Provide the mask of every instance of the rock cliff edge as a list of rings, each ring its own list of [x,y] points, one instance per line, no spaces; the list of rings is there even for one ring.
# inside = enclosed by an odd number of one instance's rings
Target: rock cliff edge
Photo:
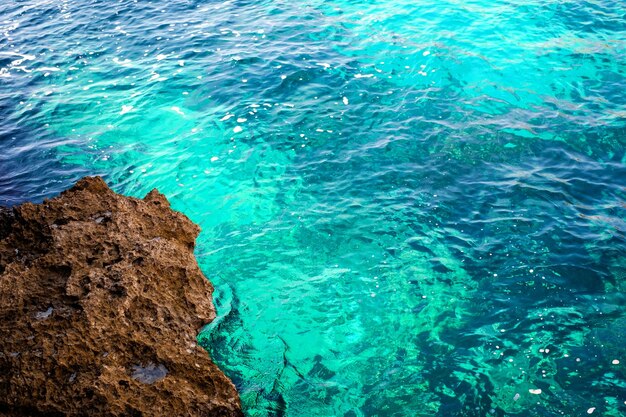
[[[0,416],[221,416],[242,416],[238,394],[233,384],[210,359],[208,353],[196,344],[197,331],[215,318],[211,285],[198,268],[193,251],[199,228],[182,214],[171,210],[167,199],[154,189],[142,200],[117,195],[99,178],[84,178],[68,191],[41,204],[27,203],[12,209],[0,209]]]

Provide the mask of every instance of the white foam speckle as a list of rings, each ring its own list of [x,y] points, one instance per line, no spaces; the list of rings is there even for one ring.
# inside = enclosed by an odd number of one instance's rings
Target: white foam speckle
[[[243,130],[241,126],[237,126],[233,128],[233,132],[236,133],[238,133],[242,131]]]
[[[424,51],[423,54],[423,56],[426,56],[430,55],[430,51]]]
[[[592,414],[595,410],[596,408],[594,407],[592,407],[587,410],[587,414]]]
[[[173,106],[172,105],[171,110],[180,115],[184,115],[184,114],[179,107],[175,106]]]
[[[231,118],[232,117],[234,116],[232,114],[228,114],[226,115],[219,120],[221,121],[225,121]]]
[[[247,119],[245,118],[238,118],[237,121],[239,123],[243,123],[247,121]]]
[[[343,99],[343,101],[344,105],[348,105],[349,103],[349,102],[348,98],[344,96]]]
[[[134,109],[134,106],[130,105],[123,105],[122,108],[121,112],[120,110],[120,115],[123,115],[130,112]]]
[[[166,58],[168,56],[164,54],[160,54],[158,55],[157,56],[157,61],[160,61]]]
[[[281,75],[281,79],[283,79],[283,80],[287,78],[287,76],[285,75]]]
[[[613,365],[617,365],[621,362],[617,359],[614,359],[612,362]]]
[[[120,66],[129,67],[132,62],[131,60],[127,59],[120,60],[118,57],[114,57],[112,61]]]
[[[220,159],[216,156],[215,156],[211,158],[210,159],[211,162],[214,162]]]

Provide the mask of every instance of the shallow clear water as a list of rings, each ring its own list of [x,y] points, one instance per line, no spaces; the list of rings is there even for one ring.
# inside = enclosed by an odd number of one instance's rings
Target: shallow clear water
[[[622,1],[514,0],[372,1],[85,1],[2,1],[0,18],[0,203],[11,204],[52,196],[86,174],[102,174],[116,191],[141,197],[155,186],[202,228],[196,252],[204,272],[215,285],[219,317],[199,338],[238,387],[247,416],[536,416],[625,415],[626,409],[626,7]]]

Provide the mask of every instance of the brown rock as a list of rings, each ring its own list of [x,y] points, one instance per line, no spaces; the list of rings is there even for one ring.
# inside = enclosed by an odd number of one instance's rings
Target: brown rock
[[[172,211],[166,198],[154,189],[142,200],[117,195],[99,178],[85,178],[60,196],[38,205],[27,203],[10,210],[0,209],[0,416],[243,416],[235,387],[195,342],[198,329],[216,317],[211,297],[213,288],[199,270],[192,251],[200,229],[182,214]]]

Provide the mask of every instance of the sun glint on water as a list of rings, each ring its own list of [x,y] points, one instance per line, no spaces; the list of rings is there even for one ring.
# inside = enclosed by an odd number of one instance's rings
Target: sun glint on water
[[[118,192],[139,196],[156,187],[202,228],[196,252],[204,272],[214,284],[219,317],[198,338],[238,387],[247,416],[442,416],[620,416],[626,414],[626,9],[622,1],[501,0],[443,1],[241,1],[25,1],[0,4],[0,204],[12,204],[52,196],[84,175],[102,175]]]

